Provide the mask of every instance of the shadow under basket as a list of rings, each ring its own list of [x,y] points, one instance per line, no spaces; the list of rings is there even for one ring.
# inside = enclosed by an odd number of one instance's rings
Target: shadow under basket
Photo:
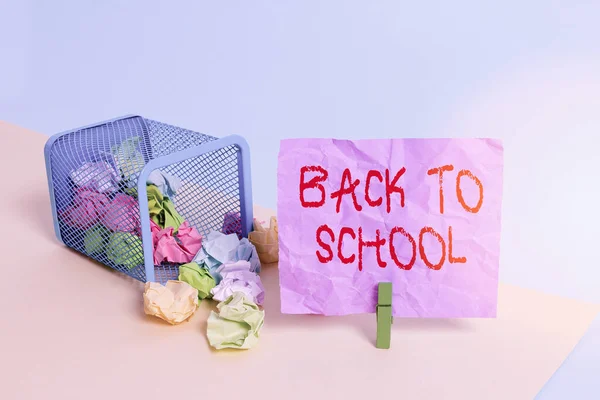
[[[237,234],[239,238],[246,237],[252,228],[252,200],[249,149],[245,139],[235,135],[218,138],[132,115],[98,123],[54,135],[47,142],[45,148],[46,167],[56,236],[62,243],[86,256],[143,282],[152,281],[163,283],[170,279],[177,279],[179,266],[185,262],[166,259],[155,263],[155,243],[157,226],[153,221],[163,217],[151,214],[149,206],[156,203],[157,190],[165,204],[169,203],[171,208],[165,208],[166,218],[170,217],[169,210],[174,209],[179,218],[185,221],[185,228],[204,238],[212,231]],[[174,228],[173,240],[190,254],[191,248],[196,252],[199,242],[188,246],[183,237],[183,226]],[[155,183],[156,176],[174,178],[163,180],[163,186]],[[175,191],[172,187],[174,180],[178,183]]]

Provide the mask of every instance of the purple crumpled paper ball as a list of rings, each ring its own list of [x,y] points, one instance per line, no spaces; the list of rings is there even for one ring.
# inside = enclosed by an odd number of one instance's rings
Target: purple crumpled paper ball
[[[224,217],[224,221],[222,231],[222,233],[226,234],[230,234],[235,233],[240,240],[242,236],[241,215],[239,212],[227,212]]]

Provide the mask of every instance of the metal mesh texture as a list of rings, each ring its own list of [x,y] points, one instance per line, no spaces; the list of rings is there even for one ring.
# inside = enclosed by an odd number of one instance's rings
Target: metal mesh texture
[[[60,236],[67,246],[105,265],[145,282],[146,278],[140,222],[140,213],[136,191],[139,171],[151,160],[203,144],[218,138],[139,117],[130,117],[62,134],[51,146],[49,161]],[[204,237],[213,230],[242,235],[239,217],[241,213],[239,172],[241,155],[237,146],[232,145],[166,166],[161,170],[179,178],[182,183],[181,189],[170,199],[178,213]],[[163,283],[170,279],[177,279],[179,264],[168,263],[155,266],[155,280]]]

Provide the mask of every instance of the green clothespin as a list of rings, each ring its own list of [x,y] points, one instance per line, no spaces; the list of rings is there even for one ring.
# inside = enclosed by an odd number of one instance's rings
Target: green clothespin
[[[391,333],[391,324],[393,323],[392,310],[392,282],[380,282],[378,285],[378,302],[376,310],[377,322],[377,332],[376,347],[382,349],[390,349]]]

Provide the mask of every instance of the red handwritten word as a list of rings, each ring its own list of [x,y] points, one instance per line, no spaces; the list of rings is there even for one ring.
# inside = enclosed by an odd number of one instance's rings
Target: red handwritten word
[[[301,205],[306,208],[317,208],[323,206],[326,200],[326,193],[325,188],[321,182],[327,181],[329,174],[327,170],[319,166],[303,166],[300,171],[300,178],[299,189]],[[343,172],[339,190],[334,191],[330,194],[330,198],[336,200],[336,213],[340,212],[343,196],[350,195],[355,211],[362,211],[362,205],[358,203],[358,199],[355,192],[357,187],[360,183],[360,179],[352,180],[352,176],[350,171],[347,167]],[[400,206],[404,207],[405,201],[403,188],[398,186],[398,182],[407,169],[403,167],[395,173],[394,177],[390,181],[390,172],[387,168],[385,172],[386,211],[390,214],[391,208],[392,194],[397,193],[400,195]],[[373,178],[377,178],[380,183],[384,183],[384,179],[380,171],[375,170],[371,170],[367,173],[365,191],[365,201],[372,207],[376,207],[382,204],[384,198],[372,199],[370,193],[371,183]],[[306,200],[304,192],[310,189],[316,189],[320,191],[320,200],[311,202]],[[306,182],[306,174],[310,172],[315,172],[319,174]]]
[[[321,249],[316,251],[317,257],[321,263],[331,262],[335,256],[344,264],[350,264],[354,262],[358,253],[358,269],[363,270],[363,249],[367,247],[374,247],[376,254],[376,262],[381,269],[387,267],[387,262],[381,258],[381,249],[388,243],[390,256],[394,264],[400,269],[409,270],[414,266],[417,258],[417,243],[412,235],[399,226],[394,227],[386,237],[382,237],[379,230],[375,230],[375,240],[365,240],[361,226],[358,230],[358,236],[353,228],[344,226],[340,230],[335,254],[332,247],[336,240],[335,232],[326,223],[316,230],[316,239]],[[447,258],[450,263],[467,263],[467,257],[457,257],[453,254],[452,227],[448,227],[448,246],[442,236],[431,227],[423,227],[418,236],[418,254],[425,265],[432,270],[437,270],[441,269]],[[432,235],[441,246],[441,258],[434,263],[429,259],[423,242],[426,234]],[[395,235],[402,236],[411,244],[410,260],[406,265],[401,262],[394,241]],[[357,252],[345,255],[342,251],[350,241],[347,237],[356,242]]]
[[[457,200],[466,211],[473,213],[477,213],[483,204],[483,186],[481,182],[471,171],[463,169],[464,170],[459,171],[456,178],[456,190]],[[461,179],[464,175],[472,179],[478,187],[479,191],[479,199],[475,207],[471,207],[467,205],[462,194],[461,183]],[[443,175],[444,172],[454,171],[454,165],[446,165],[441,167],[428,170],[428,175],[433,175],[438,174],[439,178],[439,190],[440,214],[444,213]]]

